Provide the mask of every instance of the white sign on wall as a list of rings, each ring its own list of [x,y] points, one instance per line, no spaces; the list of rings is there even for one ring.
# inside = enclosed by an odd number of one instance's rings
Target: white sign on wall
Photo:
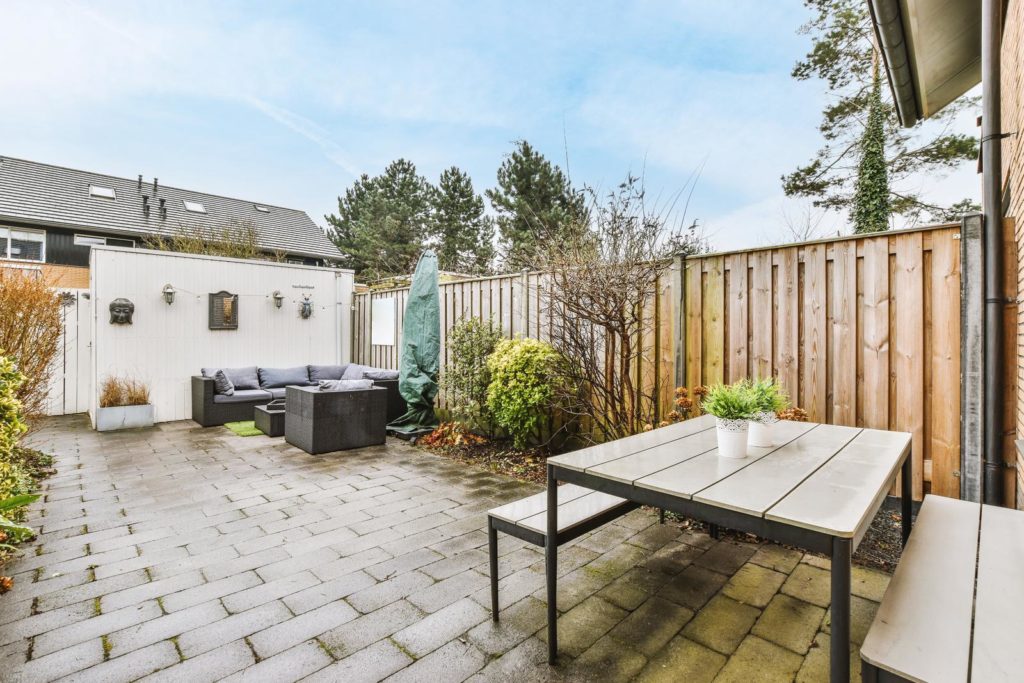
[[[394,297],[380,298],[372,300],[371,315],[371,345],[394,346],[396,337],[395,323],[396,315],[396,302]]]

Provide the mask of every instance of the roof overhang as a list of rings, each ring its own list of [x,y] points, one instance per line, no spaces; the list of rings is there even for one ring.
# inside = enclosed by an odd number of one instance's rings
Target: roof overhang
[[[867,0],[901,124],[910,127],[934,114],[979,83],[981,79],[981,0]]]

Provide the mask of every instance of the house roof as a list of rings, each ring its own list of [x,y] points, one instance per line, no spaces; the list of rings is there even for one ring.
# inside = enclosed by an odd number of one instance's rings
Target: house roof
[[[270,251],[280,251],[293,255],[337,260],[341,255],[333,243],[304,211],[257,202],[232,198],[159,184],[154,197],[152,181],[144,181],[140,190],[138,180],[119,177],[8,157],[0,157],[0,219],[44,226],[92,230],[104,233],[137,236],[172,234],[183,226],[213,228],[225,225],[229,221],[251,221],[259,236],[259,246]],[[116,195],[114,199],[90,196],[90,185],[112,189]],[[185,201],[200,203],[207,213],[186,211]],[[143,211],[142,195],[148,195],[151,208],[147,217]],[[159,199],[166,199],[167,218],[160,217]],[[256,206],[269,209],[263,213]]]
[[[981,81],[981,9],[979,0],[868,0],[875,31],[878,38],[901,124],[907,128],[933,115]]]

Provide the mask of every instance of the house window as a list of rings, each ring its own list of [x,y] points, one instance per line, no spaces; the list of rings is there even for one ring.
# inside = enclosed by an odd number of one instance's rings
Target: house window
[[[89,196],[93,197],[113,200],[116,199],[116,193],[114,189],[106,187],[93,185],[89,185]]]
[[[14,229],[0,227],[0,258],[25,261],[44,262],[45,258],[45,231]]]
[[[184,207],[188,212],[206,214],[207,212],[204,205],[200,202],[189,201],[187,200],[183,200]]]
[[[90,247],[94,246],[102,246],[135,247],[135,241],[131,239],[74,234],[74,245]]]
[[[238,328],[238,295],[224,291],[209,294],[209,330],[234,330]]]

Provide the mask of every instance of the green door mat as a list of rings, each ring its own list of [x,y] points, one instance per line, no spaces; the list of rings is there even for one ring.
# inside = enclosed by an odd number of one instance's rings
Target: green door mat
[[[246,437],[258,435],[263,435],[262,431],[255,427],[255,422],[251,420],[249,421],[244,421],[225,423],[225,426],[235,434],[241,437]]]

